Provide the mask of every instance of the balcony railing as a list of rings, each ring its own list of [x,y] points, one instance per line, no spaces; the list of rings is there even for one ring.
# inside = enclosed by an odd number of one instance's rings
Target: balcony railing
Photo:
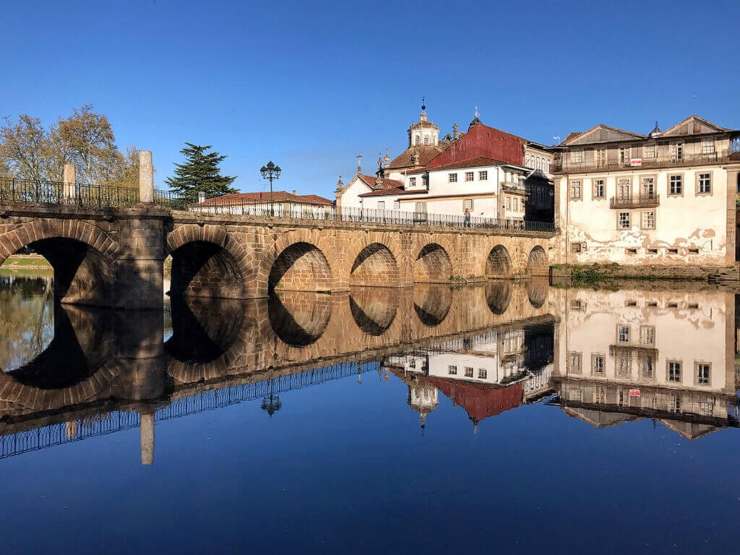
[[[635,198],[631,197],[623,198],[625,197],[612,197],[610,200],[610,209],[623,209],[646,208],[658,207],[660,203],[659,195],[650,195],[640,196]]]
[[[554,160],[551,167],[553,173],[562,173],[600,171],[608,171],[624,169],[630,169],[634,170],[660,168],[682,167],[702,164],[723,163],[728,161],[731,153],[730,151],[725,150],[711,153],[688,154],[680,157],[672,156],[661,156],[654,158],[644,158],[620,161],[616,160],[575,162],[568,160]]]

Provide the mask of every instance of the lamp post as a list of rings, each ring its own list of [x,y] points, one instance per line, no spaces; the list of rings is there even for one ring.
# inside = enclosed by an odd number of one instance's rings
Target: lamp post
[[[280,178],[281,171],[282,171],[280,167],[271,161],[270,161],[259,170],[263,179],[269,180],[270,184],[270,214],[272,218],[274,216],[273,201],[273,180],[276,180]]]

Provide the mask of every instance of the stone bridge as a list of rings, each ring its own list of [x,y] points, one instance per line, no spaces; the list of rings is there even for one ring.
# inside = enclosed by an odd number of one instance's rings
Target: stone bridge
[[[558,260],[555,233],[512,229],[478,229],[420,225],[398,225],[327,220],[278,219],[256,216],[210,215],[189,211],[176,211],[143,204],[125,209],[101,209],[77,206],[0,204],[0,263],[13,254],[29,248],[45,256],[55,270],[55,294],[62,302],[133,309],[160,307],[162,302],[164,260],[172,257],[171,292],[176,295],[245,299],[266,298],[271,291],[345,292],[357,286],[407,287],[416,284],[455,284],[481,282],[488,279],[547,275],[549,266]]]

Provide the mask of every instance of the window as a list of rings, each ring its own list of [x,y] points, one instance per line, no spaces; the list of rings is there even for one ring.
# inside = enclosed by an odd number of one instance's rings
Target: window
[[[465,377],[467,377],[472,378],[474,373],[474,369],[471,367],[465,367]]]
[[[641,198],[646,199],[656,199],[656,193],[655,176],[643,176],[641,179],[641,185],[640,192]]]
[[[584,242],[573,242],[575,243],[571,243],[571,252],[574,254],[579,254],[582,252],[586,251],[586,243]]]
[[[631,225],[631,220],[629,212],[618,212],[618,229],[630,229]]]
[[[643,379],[648,380],[653,380],[655,376],[655,358],[651,355],[645,354],[640,356],[640,374]]]
[[[670,150],[673,161],[683,161],[683,143],[675,143],[670,145]]]
[[[448,181],[449,183],[453,183],[457,182],[457,173],[449,173],[448,176]]]
[[[656,218],[655,211],[647,211],[641,213],[641,228],[647,230],[652,230],[656,228]]]
[[[622,344],[630,342],[630,327],[627,325],[619,325],[617,331],[617,342]]]
[[[620,352],[616,358],[616,373],[617,377],[622,378],[631,378],[632,359],[629,352]]]
[[[682,364],[680,361],[667,361],[667,380],[670,382],[681,382]]]
[[[569,198],[572,200],[582,200],[582,185],[581,180],[569,180]]]
[[[631,182],[631,178],[619,178],[617,182],[617,195],[618,199],[623,200],[627,200],[631,199],[631,188],[632,190]]]
[[[644,145],[643,148],[643,158],[648,159],[654,159],[656,156],[656,146],[655,144],[651,144],[649,145]]]
[[[593,188],[592,195],[594,199],[604,199],[606,191],[605,179],[593,179]]]
[[[655,345],[655,328],[656,327],[652,326],[645,325],[640,327],[640,342],[642,345],[653,346]]]
[[[416,202],[415,205],[415,212],[421,214],[426,214],[426,203],[422,202]]]
[[[420,141],[420,139],[419,135],[415,135],[414,139],[414,143],[415,145],[419,145]]]
[[[448,374],[451,375],[457,375],[457,366],[453,365],[449,365],[448,368]]]
[[[485,369],[480,368],[478,371],[478,378],[481,379],[487,379],[487,370]]]
[[[711,363],[695,363],[697,384],[700,385],[710,385],[711,381]]]
[[[591,367],[592,375],[597,376],[603,376],[605,373],[605,356],[602,354],[592,354],[591,361]]]
[[[385,201],[378,201],[377,204],[377,209],[380,210],[384,210],[385,208]]]
[[[669,176],[669,186],[668,195],[683,195],[683,174],[675,174]]]
[[[571,152],[570,157],[571,161],[575,164],[579,164],[583,162],[583,151],[577,150],[575,150]]]
[[[394,211],[395,210],[400,210],[401,206],[401,204],[399,200],[395,200],[393,204]]]
[[[519,201],[518,197],[514,197],[513,200],[513,211],[518,212],[519,210]]]
[[[470,182],[474,180],[474,172],[472,171],[467,171],[469,172],[465,172],[465,180],[466,182]]]
[[[707,155],[714,154],[715,150],[715,145],[713,139],[709,138],[710,139],[702,139],[702,154]]]
[[[473,199],[464,199],[463,204],[463,211],[472,211],[473,209]]]
[[[487,180],[488,172],[485,170],[481,171],[479,171],[479,180],[481,181],[485,181]]]
[[[603,167],[607,165],[607,149],[597,149],[595,152],[595,159],[597,167]]]
[[[582,368],[582,353],[578,352],[570,352],[568,355],[568,372],[575,374],[581,374]]]
[[[409,186],[411,187],[415,187],[416,185],[416,177],[411,177],[409,180]]]
[[[619,163],[621,164],[625,164],[629,162],[631,157],[631,151],[630,147],[620,147],[619,150]]]
[[[697,174],[697,194],[711,194],[712,182],[712,176],[711,172],[702,172]]]
[[[506,197],[505,205],[507,210],[511,210],[511,197]]]
[[[422,178],[422,185],[426,188],[428,188],[428,175],[423,175]]]
[[[637,255],[637,249],[635,248],[627,248],[626,250],[625,248],[625,253],[628,255]]]
[[[425,136],[423,140],[423,144],[425,145],[429,145],[430,144],[430,140],[429,136]]]
[[[416,360],[412,358],[409,362],[409,368],[414,369],[416,368]]]

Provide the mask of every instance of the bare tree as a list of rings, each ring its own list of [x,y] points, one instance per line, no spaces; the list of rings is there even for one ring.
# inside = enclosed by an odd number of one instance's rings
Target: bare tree
[[[16,123],[6,119],[5,124],[0,129],[0,161],[14,177],[23,179],[40,180],[48,178],[50,146],[48,137],[39,119],[23,113]]]

